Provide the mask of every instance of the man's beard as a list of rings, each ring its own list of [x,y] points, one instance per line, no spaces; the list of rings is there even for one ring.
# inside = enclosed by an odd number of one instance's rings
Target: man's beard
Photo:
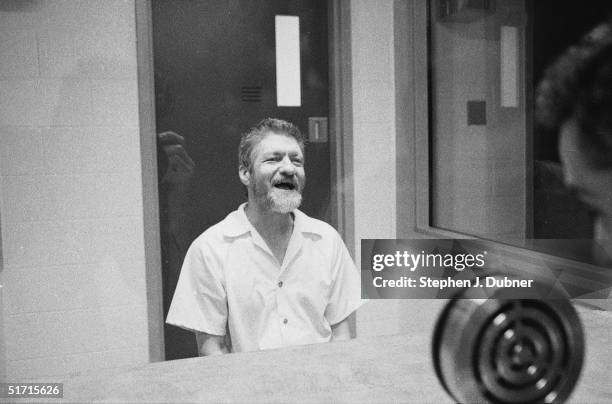
[[[302,200],[302,196],[300,192],[296,190],[284,190],[273,188],[266,194],[266,206],[273,212],[284,214],[291,212],[300,207]]]
[[[263,206],[272,212],[284,214],[291,212],[300,207],[302,200],[302,196],[301,192],[304,184],[297,185],[298,189],[286,190],[273,187],[267,192],[263,193],[255,183],[252,191],[262,207]]]

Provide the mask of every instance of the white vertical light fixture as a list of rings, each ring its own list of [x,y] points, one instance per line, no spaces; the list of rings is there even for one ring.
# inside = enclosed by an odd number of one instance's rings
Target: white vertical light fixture
[[[519,107],[519,34],[518,27],[512,26],[501,26],[500,37],[500,50],[501,70],[500,74],[501,102],[502,107]]]
[[[299,17],[295,16],[276,15],[275,20],[276,65],[276,76],[277,106],[292,107],[297,107],[301,106],[301,80],[300,57],[300,48]]]

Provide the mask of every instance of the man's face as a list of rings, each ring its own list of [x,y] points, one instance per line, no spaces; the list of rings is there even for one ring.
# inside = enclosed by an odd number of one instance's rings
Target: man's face
[[[298,208],[302,200],[301,194],[305,185],[304,156],[297,141],[289,136],[268,132],[255,147],[251,155],[252,166],[249,173],[241,173],[241,179],[248,189],[250,203],[256,203],[264,209],[279,213],[288,213]]]
[[[575,119],[570,119],[561,127],[559,148],[561,160],[563,165],[564,178],[566,186],[577,193],[578,197],[592,208],[597,217],[596,222],[596,229],[612,235],[612,169],[598,169],[589,164],[589,158],[579,140],[581,133]]]

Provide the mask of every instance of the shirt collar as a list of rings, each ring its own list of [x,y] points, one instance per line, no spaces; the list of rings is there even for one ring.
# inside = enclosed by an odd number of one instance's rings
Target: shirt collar
[[[254,229],[247,217],[245,212],[246,202],[240,205],[237,210],[228,215],[224,233],[225,236],[232,237],[238,237]],[[299,210],[297,209],[293,211],[294,217],[294,231],[305,233],[311,233],[321,235],[321,231],[320,226],[315,219],[311,218]]]

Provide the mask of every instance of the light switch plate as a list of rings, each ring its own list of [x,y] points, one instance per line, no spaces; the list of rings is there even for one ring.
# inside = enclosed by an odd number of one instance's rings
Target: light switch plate
[[[308,140],[310,143],[327,142],[328,140],[328,117],[309,117],[308,120],[309,125]]]

